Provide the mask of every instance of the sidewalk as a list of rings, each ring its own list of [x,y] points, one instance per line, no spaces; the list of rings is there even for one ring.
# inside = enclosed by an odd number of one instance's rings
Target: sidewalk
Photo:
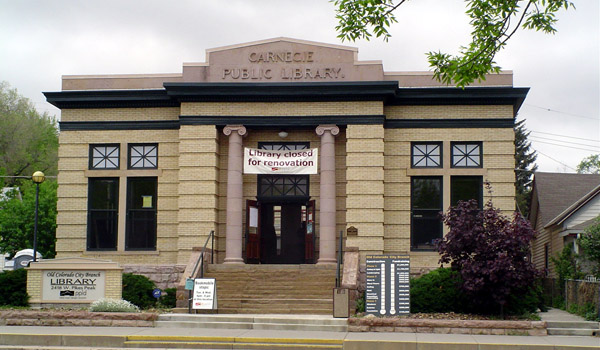
[[[196,348],[261,349],[273,348],[282,349],[288,348],[305,349],[371,349],[375,350],[394,349],[402,350],[407,349],[467,349],[471,350],[496,349],[517,349],[521,350],[562,349],[576,350],[600,349],[600,337],[554,336],[501,336],[411,333],[383,333],[369,332],[359,333],[337,332],[218,329],[108,327],[50,327],[28,326],[2,326],[0,330],[0,349],[39,349],[42,345],[44,349],[59,348],[117,348],[134,347],[138,348],[151,347],[171,348],[187,346]]]
[[[554,308],[549,308],[548,312],[542,312],[538,313],[542,321],[550,322],[555,321],[581,322],[583,322],[586,320],[584,318],[579,316],[560,309]]]

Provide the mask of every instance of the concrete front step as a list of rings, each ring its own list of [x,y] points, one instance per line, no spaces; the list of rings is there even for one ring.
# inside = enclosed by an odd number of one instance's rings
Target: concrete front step
[[[216,280],[218,304],[219,308],[218,313],[230,313],[245,314],[249,313],[268,314],[282,313],[287,314],[318,314],[331,315],[333,307],[333,289],[335,285],[335,266],[303,265],[223,265],[208,265],[205,276]],[[180,307],[185,305],[179,303]]]
[[[347,332],[347,319],[336,319],[328,316],[316,315],[308,315],[304,316],[298,315],[220,315],[161,314],[155,324],[155,326],[161,328],[210,328],[233,329],[287,330],[304,331],[322,331],[343,332]]]
[[[598,330],[600,327],[600,323],[592,321],[547,321],[547,328],[558,328],[581,329],[593,329]]]
[[[600,335],[600,330],[596,329],[590,329],[570,328],[547,328],[548,335],[572,336],[595,336]]]
[[[591,336],[600,335],[600,322],[584,321],[547,321],[547,327],[548,335],[576,336]]]

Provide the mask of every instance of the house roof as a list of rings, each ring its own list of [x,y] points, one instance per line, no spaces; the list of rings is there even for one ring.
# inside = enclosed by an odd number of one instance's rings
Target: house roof
[[[534,178],[534,186],[537,197],[532,200],[537,200],[538,210],[540,217],[540,226],[544,227],[561,222],[569,216],[584,204],[600,192],[600,174],[581,174],[536,172]]]

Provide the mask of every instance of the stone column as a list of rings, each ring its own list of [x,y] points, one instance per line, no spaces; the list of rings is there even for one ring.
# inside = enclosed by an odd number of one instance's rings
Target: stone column
[[[229,136],[227,189],[226,248],[226,253],[224,263],[235,264],[239,264],[243,263],[242,252],[242,243],[243,191],[243,178],[242,174],[243,166],[243,154],[242,137],[247,133],[246,128],[242,125],[227,125],[223,131],[225,135]]]
[[[339,128],[335,125],[319,125],[316,129],[316,133],[321,137],[320,160],[320,231],[320,255],[318,260],[318,264],[336,263],[336,187],[335,164],[335,136],[339,134]]]

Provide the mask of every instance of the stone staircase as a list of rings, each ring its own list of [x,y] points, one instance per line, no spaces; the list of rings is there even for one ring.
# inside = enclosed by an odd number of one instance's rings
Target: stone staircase
[[[218,314],[303,314],[332,315],[333,305],[333,289],[335,285],[336,265],[285,265],[215,264],[206,266],[205,278],[216,278]],[[181,309],[176,312],[187,312],[187,309]]]
[[[600,336],[599,322],[585,321],[546,321],[547,325],[547,329],[548,335],[579,336]]]
[[[313,331],[346,332],[348,328],[347,323],[347,319],[343,318],[336,319],[330,316],[322,315],[256,315],[234,314],[200,315],[196,314],[161,314],[155,322],[155,327],[162,328],[203,328],[226,329],[246,329],[269,330]]]

